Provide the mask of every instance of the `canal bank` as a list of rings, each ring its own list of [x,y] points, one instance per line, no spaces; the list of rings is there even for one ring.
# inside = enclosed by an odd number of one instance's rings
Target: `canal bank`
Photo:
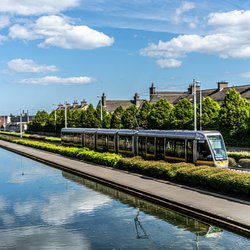
[[[212,224],[215,224],[221,227],[232,231],[236,231],[249,237],[250,235],[250,203],[246,201],[242,201],[219,195],[194,189],[164,181],[157,180],[140,175],[128,173],[123,171],[117,170],[63,157],[58,155],[35,149],[3,141],[0,141],[0,146],[6,149],[22,154],[26,156],[48,164],[53,166],[90,179],[137,196],[163,206],[167,207]]]

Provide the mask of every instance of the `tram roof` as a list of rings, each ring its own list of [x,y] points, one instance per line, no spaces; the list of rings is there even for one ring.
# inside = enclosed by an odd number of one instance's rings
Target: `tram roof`
[[[138,132],[138,136],[146,136],[159,137],[163,137],[188,138],[192,139],[197,138],[205,138],[206,135],[211,134],[217,134],[220,132],[214,131],[198,131],[180,130],[141,130],[139,131]]]

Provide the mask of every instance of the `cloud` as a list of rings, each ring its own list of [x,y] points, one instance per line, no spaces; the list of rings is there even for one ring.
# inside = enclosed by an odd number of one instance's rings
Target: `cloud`
[[[18,58],[20,59],[14,59],[8,62],[8,68],[16,72],[36,73],[53,72],[58,71],[57,67],[53,65],[48,65],[50,66],[44,65],[40,65],[36,64],[33,60],[29,59],[22,59]]]
[[[82,25],[80,26],[70,24],[70,20],[65,17],[54,15],[49,16],[43,16],[37,19],[36,23],[26,25],[22,25],[16,24],[10,28],[9,36],[14,39],[30,40],[41,39],[45,40],[39,44],[39,47],[47,47],[54,46],[63,48],[68,49],[93,49],[106,46],[109,46],[113,44],[114,40],[113,38],[108,36],[103,33]]]
[[[15,14],[27,16],[30,15],[53,14],[78,6],[80,2],[80,0],[62,0],[58,1],[46,0],[27,0],[23,1],[17,0],[1,0],[0,3],[0,12],[5,13]]]
[[[10,23],[10,20],[8,16],[0,16],[0,29],[7,27]]]
[[[250,71],[248,72],[244,72],[240,74],[241,77],[246,78],[250,78]]]
[[[9,39],[7,37],[0,34],[0,44],[2,44],[7,40]]]
[[[158,65],[162,68],[173,68],[180,67],[182,63],[181,61],[174,59],[161,59],[157,60],[157,65]]]
[[[38,78],[34,78],[24,79],[19,82],[22,83],[26,84],[43,85],[51,85],[55,84],[68,85],[82,85],[91,83],[95,81],[95,79],[91,77],[85,76],[73,77],[63,78],[55,76],[45,76],[47,77]]]
[[[145,48],[140,51],[141,55],[150,57],[154,57],[162,59],[179,59],[184,57],[190,53],[195,53],[210,54],[218,56],[222,58],[234,58],[238,59],[245,58],[250,58],[250,32],[249,28],[250,22],[250,11],[231,11],[233,12],[219,13],[213,13],[208,16],[207,26],[212,27],[210,34],[202,36],[194,34],[188,35],[180,35],[166,42],[160,41],[157,43],[150,44]]]
[[[195,4],[192,2],[186,2],[186,1],[182,3],[180,7],[176,9],[173,19],[173,20],[175,24],[179,24],[180,23],[182,19],[182,15],[186,12],[187,12],[195,8]]]

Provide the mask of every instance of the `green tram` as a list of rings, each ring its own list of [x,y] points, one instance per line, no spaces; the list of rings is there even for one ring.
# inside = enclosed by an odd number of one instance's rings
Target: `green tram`
[[[216,131],[193,131],[147,130],[108,129],[84,128],[63,128],[61,131],[61,140],[63,145],[82,147],[84,147],[101,152],[110,152],[117,153],[128,156],[134,156],[138,155],[143,157],[146,159],[165,160],[169,162],[186,162],[193,163],[197,165],[207,165],[222,168],[228,167],[228,160],[225,146],[222,135]]]

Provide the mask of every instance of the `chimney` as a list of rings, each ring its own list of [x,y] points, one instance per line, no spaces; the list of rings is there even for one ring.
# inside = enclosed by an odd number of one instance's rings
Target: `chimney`
[[[228,87],[228,82],[224,81],[220,81],[222,82],[218,82],[217,85],[217,87],[218,85],[217,90],[220,91],[224,88]]]
[[[78,107],[78,103],[76,99],[75,101],[74,99],[73,106],[74,109]]]
[[[137,108],[139,106],[139,102],[137,101],[139,101],[139,97],[138,93],[135,93],[134,98],[134,104]]]
[[[194,91],[194,85],[192,84],[190,84],[188,88],[188,94],[191,94],[192,95]],[[196,86],[196,92],[200,90],[200,86]]]
[[[84,98],[81,102],[81,107],[83,107],[87,105],[87,103],[85,99]]]
[[[150,89],[149,87],[150,100],[152,99],[156,92],[155,89],[157,88],[154,87],[154,83],[152,83]]]
[[[105,93],[103,93],[101,98],[102,106],[105,107],[106,107],[106,98]]]

